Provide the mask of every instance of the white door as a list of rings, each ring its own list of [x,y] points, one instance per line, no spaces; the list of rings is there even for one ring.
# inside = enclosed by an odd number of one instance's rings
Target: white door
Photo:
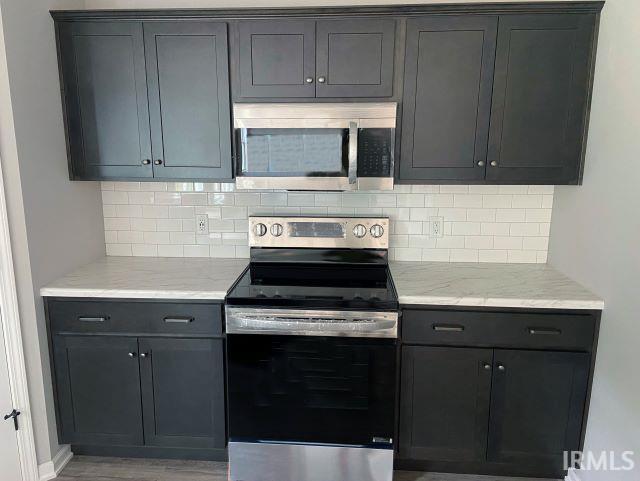
[[[22,477],[18,447],[17,432],[14,427],[13,419],[3,420],[4,416],[12,412],[14,408],[10,388],[3,330],[1,319],[0,321],[0,478],[3,481],[22,481]],[[20,420],[20,416],[18,416],[18,423]]]

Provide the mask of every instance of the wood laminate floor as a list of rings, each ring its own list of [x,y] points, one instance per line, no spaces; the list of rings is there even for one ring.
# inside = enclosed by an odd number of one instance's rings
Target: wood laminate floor
[[[56,481],[227,481],[227,464],[222,462],[173,460],[117,458],[82,456],[75,456],[60,474]],[[396,471],[393,481],[546,481],[541,479],[496,477],[490,476],[425,473],[402,471]]]

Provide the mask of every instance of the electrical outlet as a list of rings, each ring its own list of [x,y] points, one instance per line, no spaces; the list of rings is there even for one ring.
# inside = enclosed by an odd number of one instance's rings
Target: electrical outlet
[[[443,227],[443,217],[439,216],[433,216],[429,218],[429,233],[430,237],[435,238],[440,238],[444,236]]]
[[[205,214],[198,214],[200,215],[196,215],[196,230],[197,234],[209,234],[209,229],[208,216]]]

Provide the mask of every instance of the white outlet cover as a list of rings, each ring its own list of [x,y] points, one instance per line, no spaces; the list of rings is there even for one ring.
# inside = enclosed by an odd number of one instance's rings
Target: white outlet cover
[[[429,219],[429,236],[433,238],[440,238],[444,236],[444,220],[442,216],[431,216]]]
[[[200,214],[196,216],[196,232],[199,234],[207,234],[209,233],[209,229],[208,216],[205,214]]]

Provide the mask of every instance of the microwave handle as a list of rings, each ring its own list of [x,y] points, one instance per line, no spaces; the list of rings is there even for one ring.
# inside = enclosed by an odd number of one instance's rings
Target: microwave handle
[[[358,127],[356,122],[352,121],[349,124],[349,133],[348,156],[348,176],[349,184],[356,184],[357,178],[358,137]]]

